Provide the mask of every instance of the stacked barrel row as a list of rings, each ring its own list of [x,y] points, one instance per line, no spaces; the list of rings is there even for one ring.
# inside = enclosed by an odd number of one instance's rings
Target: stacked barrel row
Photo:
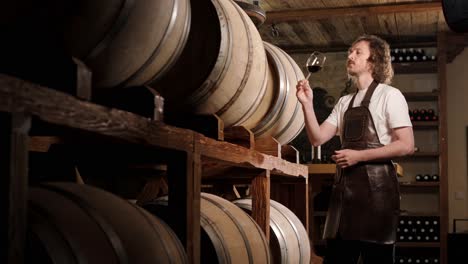
[[[303,128],[303,115],[295,95],[295,83],[304,77],[299,67],[284,51],[273,45],[263,42],[258,31],[246,13],[233,0],[198,0],[190,4],[189,0],[155,0],[139,1],[131,0],[109,1],[78,0],[74,2],[74,13],[66,27],[66,38],[73,55],[84,62],[93,72],[93,89],[111,92],[140,86],[148,86],[159,92],[165,99],[166,113],[174,115],[199,114],[215,114],[221,117],[227,127],[242,125],[252,130],[257,137],[274,136],[282,145],[290,142]],[[183,246],[170,227],[171,221],[163,211],[168,201],[160,199],[139,207],[105,191],[85,185],[58,183],[30,188],[28,222],[28,246],[26,255],[30,262],[47,263],[183,263],[188,261]],[[306,230],[294,214],[285,207],[271,200],[271,241],[267,242],[261,230],[245,211],[251,210],[251,200],[244,200],[233,203],[213,195],[202,193],[200,217],[202,233],[201,262],[236,263],[310,263],[310,246]]]
[[[145,203],[140,207],[103,190],[91,186],[68,183],[49,183],[30,189],[29,196],[28,240],[26,254],[27,262],[48,263],[187,263],[187,258],[183,246],[169,225],[172,222],[167,213],[168,199],[164,197]],[[206,193],[202,193],[200,217],[201,231],[201,263],[310,263],[310,246],[307,232],[298,218],[288,209],[273,200],[271,204],[271,240],[267,242],[262,231],[256,223],[245,211],[249,212],[253,209],[251,199],[238,200],[233,203],[220,197]]]
[[[295,85],[299,79],[304,79],[302,71],[289,55],[274,45],[263,42],[257,29],[245,12],[233,0],[211,0],[196,1],[191,5],[188,0],[110,1],[101,1],[81,0],[67,32],[69,43],[74,55],[85,62],[92,70],[94,88],[101,90],[123,89],[130,87],[146,85],[155,89],[165,98],[166,114],[178,116],[190,114],[217,114],[224,122],[226,127],[242,125],[252,130],[256,137],[273,136],[282,144],[287,144],[298,135],[303,128],[303,115],[295,95]]]

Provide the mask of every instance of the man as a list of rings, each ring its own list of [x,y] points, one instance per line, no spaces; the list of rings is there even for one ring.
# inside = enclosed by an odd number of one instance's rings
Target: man
[[[395,169],[390,158],[412,154],[414,150],[414,138],[406,100],[399,90],[388,85],[393,77],[389,45],[377,36],[365,35],[358,38],[352,45],[348,53],[347,70],[357,88],[356,93],[341,97],[328,118],[319,126],[313,108],[313,93],[307,80],[300,80],[297,85],[297,97],[302,105],[308,138],[314,146],[320,146],[338,133],[342,142],[342,149],[335,152],[332,158],[337,163],[337,168],[324,231],[324,239],[327,239],[327,253],[323,263],[356,263],[360,257],[364,263],[394,263],[394,246],[399,213],[399,192]]]

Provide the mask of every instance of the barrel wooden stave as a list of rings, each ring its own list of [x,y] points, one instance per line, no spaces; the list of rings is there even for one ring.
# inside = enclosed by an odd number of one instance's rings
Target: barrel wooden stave
[[[283,205],[273,200],[270,200],[270,226],[271,230],[270,235],[270,245],[272,252],[273,262],[278,263],[310,263],[311,253],[310,241],[306,230],[301,222],[295,214]],[[249,213],[252,211],[252,199],[241,199],[232,202]],[[278,250],[281,252],[274,252],[274,250]]]
[[[58,261],[69,260],[73,262],[86,263],[186,263],[187,259],[182,245],[173,232],[164,222],[140,208],[111,194],[93,187],[68,183],[56,183],[30,188],[29,198],[31,219],[28,226],[32,234],[38,238],[50,258]]]
[[[102,1],[83,1],[78,2],[76,15],[72,17],[66,36],[74,56],[84,61],[91,69],[93,73],[93,81],[95,86],[101,88],[112,88],[116,86],[132,86],[141,85],[159,78],[173,65],[180,55],[188,36],[190,25],[190,7],[189,0],[160,0],[142,1],[130,0],[112,1],[108,0]]]
[[[188,42],[180,58],[168,74],[161,80],[150,85],[157,89],[165,99],[168,112],[176,113],[217,114],[224,122],[226,127],[240,124],[254,113],[260,103],[266,88],[266,78],[267,72],[266,57],[260,34],[246,13],[231,0],[215,0],[200,3],[200,6],[194,7],[193,23]]]
[[[252,218],[238,207],[229,201],[215,195],[206,193],[201,193],[201,201],[200,222],[202,230],[202,238],[205,233],[210,241],[202,241],[201,246],[202,260],[207,259],[211,260],[215,259],[219,263],[271,263],[270,252],[265,236],[260,228]],[[164,214],[164,208],[157,208],[159,206],[168,204],[167,196],[148,203],[142,206],[156,215]],[[216,252],[216,256],[210,256]]]
[[[265,49],[267,53],[269,73],[267,83],[267,90],[266,95],[259,107],[257,112],[248,119],[243,125],[250,129],[254,132],[255,137],[263,137],[272,136],[282,145],[289,143],[301,132],[304,127],[304,118],[301,106],[296,97],[296,83],[305,77],[299,67],[289,55],[279,48],[269,43],[264,42]]]

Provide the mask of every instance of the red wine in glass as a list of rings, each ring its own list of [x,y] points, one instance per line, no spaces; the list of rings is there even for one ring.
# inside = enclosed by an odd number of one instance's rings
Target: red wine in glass
[[[314,65],[312,66],[307,66],[308,72],[313,73],[320,71],[322,67],[319,65]]]
[[[310,77],[311,73],[315,73],[321,70],[326,59],[326,56],[322,53],[315,51],[309,56],[309,57],[306,63],[306,66],[309,73],[308,74],[306,78],[307,79]]]

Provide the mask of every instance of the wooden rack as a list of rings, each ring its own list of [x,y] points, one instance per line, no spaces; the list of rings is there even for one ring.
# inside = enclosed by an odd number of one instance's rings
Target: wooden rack
[[[248,142],[246,147],[211,138],[189,129],[172,126],[128,112],[99,105],[82,100],[70,95],[8,76],[0,74],[0,130],[1,150],[0,169],[6,177],[2,177],[3,197],[3,239],[9,241],[7,262],[12,263],[21,263],[24,258],[24,249],[26,224],[28,175],[27,171],[30,142],[34,142],[32,147],[39,148],[59,142],[72,142],[99,149],[99,142],[117,146],[113,150],[116,157],[129,149],[125,146],[140,146],[150,150],[146,162],[166,164],[169,190],[169,211],[174,221],[171,225],[185,247],[191,263],[200,263],[200,193],[202,180],[213,181],[248,181],[251,185],[253,204],[253,217],[268,237],[269,232],[270,180],[293,185],[295,190],[289,196],[282,199],[296,201],[292,208],[308,229],[308,167],[297,163],[297,153],[288,146],[281,146],[260,141],[252,143],[251,138],[242,140],[237,135],[246,133],[240,127],[224,131],[218,127],[213,134],[234,142]],[[53,137],[36,137],[32,140],[29,134],[33,119],[57,129],[48,129]],[[221,176],[215,172],[221,170],[230,172]],[[287,161],[280,156],[291,158],[293,162]],[[271,155],[263,154],[259,149]],[[273,194],[280,199],[281,195]]]

